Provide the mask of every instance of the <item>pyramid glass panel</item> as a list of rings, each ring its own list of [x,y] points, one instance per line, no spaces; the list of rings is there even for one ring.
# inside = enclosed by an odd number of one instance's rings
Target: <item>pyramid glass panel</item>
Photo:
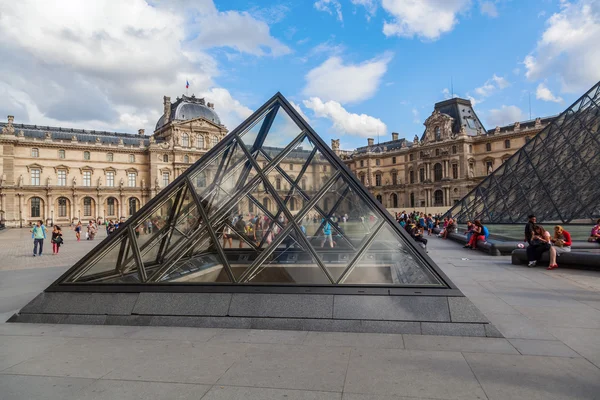
[[[281,95],[277,94],[237,128],[130,218],[119,231],[104,241],[55,284],[63,289],[81,283],[100,285],[121,283],[159,285],[173,291],[185,291],[193,284],[196,291],[213,290],[216,284],[220,290],[234,291],[241,285],[267,287],[300,285],[336,287],[344,291],[351,285],[371,285],[396,287],[425,286],[452,290],[452,285],[427,256],[347,169],[332,151]]]
[[[520,149],[505,163],[484,180],[447,213],[462,222],[471,219],[480,219],[485,223],[525,223],[529,214],[536,214],[538,222],[594,222],[600,215],[600,162],[599,158],[600,129],[600,83],[598,83]],[[507,199],[504,205],[500,199]]]

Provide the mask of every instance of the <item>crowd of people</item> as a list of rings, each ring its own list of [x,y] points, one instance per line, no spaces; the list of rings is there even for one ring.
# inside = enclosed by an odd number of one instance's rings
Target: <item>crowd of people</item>
[[[552,270],[558,268],[557,259],[561,254],[571,251],[572,240],[569,232],[559,225],[555,226],[553,236],[541,226],[543,225],[537,224],[537,219],[535,215],[529,215],[527,224],[525,226],[525,236],[524,240],[528,243],[527,251],[528,267],[535,267],[540,260],[545,252],[549,252],[550,263],[547,269]],[[599,220],[596,226],[600,224]]]

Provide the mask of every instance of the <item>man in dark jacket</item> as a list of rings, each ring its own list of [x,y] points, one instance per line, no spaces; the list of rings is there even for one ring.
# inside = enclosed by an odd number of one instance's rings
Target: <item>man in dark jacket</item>
[[[530,243],[533,235],[533,231],[536,223],[536,216],[532,214],[528,216],[528,221],[525,227],[525,240],[529,245]]]

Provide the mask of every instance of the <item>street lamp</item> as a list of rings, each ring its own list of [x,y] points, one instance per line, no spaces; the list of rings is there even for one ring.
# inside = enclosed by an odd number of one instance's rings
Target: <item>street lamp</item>
[[[53,227],[54,226],[53,215],[54,210],[51,210],[51,225],[49,226]]]

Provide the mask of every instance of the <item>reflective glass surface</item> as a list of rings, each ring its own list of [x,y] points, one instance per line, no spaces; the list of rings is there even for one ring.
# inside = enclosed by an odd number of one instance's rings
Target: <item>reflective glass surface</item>
[[[234,130],[220,145],[211,150],[132,217],[131,228],[126,225],[70,271],[67,282],[181,284],[270,285],[371,285],[448,287],[408,235],[376,204],[357,180],[348,174],[337,157],[295,113],[281,97],[243,124],[249,127],[243,131]]]

